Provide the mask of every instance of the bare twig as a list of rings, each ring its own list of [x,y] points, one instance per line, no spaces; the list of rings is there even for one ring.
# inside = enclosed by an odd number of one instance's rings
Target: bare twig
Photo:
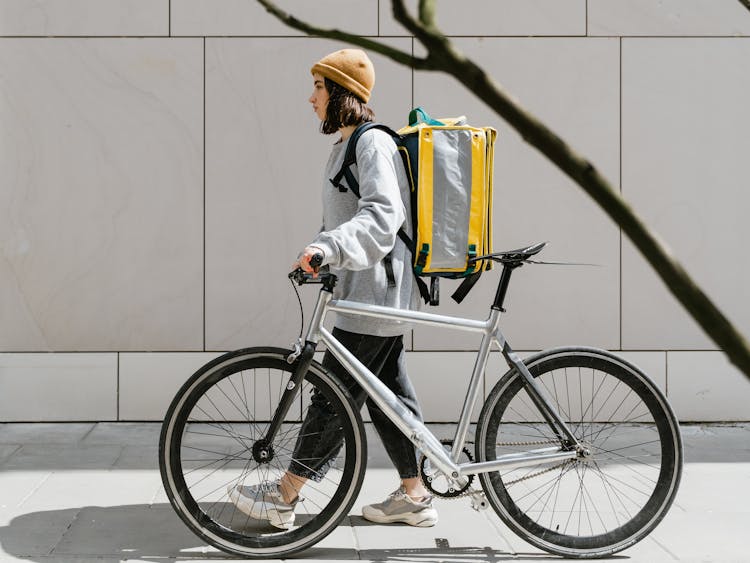
[[[427,28],[435,28],[435,4],[434,0],[420,0],[419,5],[419,19],[422,24]]]
[[[435,70],[444,70],[442,66],[442,62],[434,59],[447,49],[452,49],[450,43],[447,39],[434,25],[434,6],[431,11],[427,4],[432,4],[431,0],[420,0],[420,9],[424,9],[424,16],[431,25],[427,25],[421,21],[417,21],[407,10],[402,0],[392,0],[392,9],[395,19],[400,23],[409,31],[427,48],[428,52],[427,58],[433,61],[436,67]]]
[[[414,35],[428,50],[427,58],[417,60],[426,66],[416,67],[443,71],[451,75],[513,127],[531,145],[553,162],[589,194],[612,220],[619,225],[655,270],[670,291],[721,349],[725,351],[732,362],[750,378],[750,348],[742,334],[738,331],[695,283],[666,247],[591,163],[576,152],[558,136],[512,98],[480,67],[455,49],[449,39],[436,28],[434,21],[434,0],[420,0],[418,21],[409,13],[402,0],[392,0],[394,18]],[[402,64],[413,65],[413,57],[400,52],[390,54],[382,49],[383,45],[367,46],[361,37],[332,30],[322,30],[308,25],[278,10],[270,0],[258,0],[272,13],[293,27],[312,34],[344,40],[368,48],[385,55]],[[746,6],[750,9],[750,0],[739,0]]]
[[[433,70],[434,66],[428,58],[419,58],[380,42],[336,29],[328,29],[317,27],[305,22],[282,10],[273,2],[266,0],[257,0],[260,4],[264,6],[268,12],[290,27],[303,32],[308,35],[328,38],[343,41],[384,55],[401,64],[423,70]]]

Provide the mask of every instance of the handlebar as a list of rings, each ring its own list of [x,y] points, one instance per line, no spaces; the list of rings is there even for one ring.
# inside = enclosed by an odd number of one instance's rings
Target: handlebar
[[[289,279],[298,285],[301,285],[309,283],[318,284],[330,284],[331,280],[335,286],[336,276],[326,271],[322,271],[320,270],[323,259],[324,258],[322,253],[315,253],[310,260],[310,266],[315,270],[313,274],[305,272],[302,268],[298,268],[288,274]]]

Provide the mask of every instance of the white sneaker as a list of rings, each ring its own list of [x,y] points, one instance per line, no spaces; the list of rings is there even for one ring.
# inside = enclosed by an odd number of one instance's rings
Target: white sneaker
[[[300,500],[300,496],[293,503],[286,503],[280,491],[278,482],[265,481],[259,484],[250,486],[232,485],[227,490],[230,499],[237,507],[241,511],[252,518],[262,521],[267,521],[270,525],[282,529],[289,529],[293,526],[295,518],[295,507]]]
[[[439,519],[436,509],[432,506],[432,496],[425,497],[420,501],[416,501],[409,497],[402,486],[391,494],[383,502],[364,506],[362,510],[363,517],[367,520],[378,523],[392,523],[399,522],[418,527],[430,527],[435,525]]]

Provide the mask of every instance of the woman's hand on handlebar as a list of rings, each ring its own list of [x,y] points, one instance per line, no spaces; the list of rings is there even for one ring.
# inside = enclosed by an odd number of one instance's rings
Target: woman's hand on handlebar
[[[307,273],[312,274],[315,279],[318,275],[318,272],[323,260],[323,254],[320,248],[312,246],[307,246],[302,252],[292,267],[293,271],[298,268]]]

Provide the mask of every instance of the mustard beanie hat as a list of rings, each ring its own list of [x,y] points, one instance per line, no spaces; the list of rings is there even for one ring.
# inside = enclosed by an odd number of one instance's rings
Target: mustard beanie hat
[[[352,92],[364,102],[368,103],[375,80],[375,74],[373,65],[365,52],[358,49],[343,49],[330,54],[319,61],[312,67],[311,73],[318,73]]]

